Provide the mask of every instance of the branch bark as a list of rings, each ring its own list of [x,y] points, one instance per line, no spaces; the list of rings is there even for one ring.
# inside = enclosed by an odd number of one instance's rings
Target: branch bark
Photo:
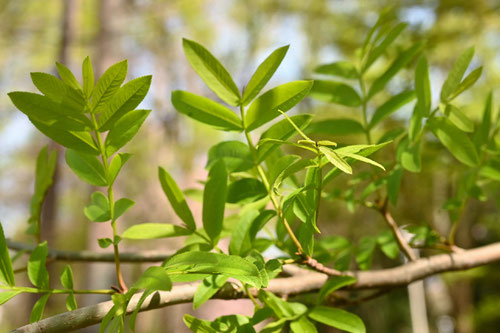
[[[500,260],[500,242],[458,253],[445,254],[419,259],[401,266],[393,268],[369,271],[352,271],[344,272],[345,275],[355,276],[358,280],[355,284],[348,286],[348,289],[362,289],[393,288],[407,285],[412,282],[438,273],[468,269]],[[18,328],[12,332],[16,333],[41,332],[47,333],[56,332],[66,332],[99,323],[112,306],[112,302],[108,301],[50,317],[35,323]],[[290,277],[271,280],[266,290],[281,296],[298,294],[316,291],[324,284],[329,276],[316,272],[310,272],[305,274],[296,274]],[[195,291],[199,283],[192,283],[173,287],[171,292],[157,292],[149,296],[142,306],[140,311],[146,311],[175,304],[191,302]],[[230,288],[223,288],[215,297],[221,299],[233,299],[246,297],[243,292]],[[141,294],[139,293],[132,298],[127,311],[132,312],[136,306]],[[255,294],[258,290],[250,290]]]

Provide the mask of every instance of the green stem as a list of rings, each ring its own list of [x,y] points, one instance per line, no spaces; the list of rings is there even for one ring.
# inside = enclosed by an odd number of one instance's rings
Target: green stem
[[[243,284],[245,292],[248,296],[256,308],[260,309],[261,307],[261,305],[257,302],[255,298],[249,290],[247,285],[245,284]]]
[[[108,187],[108,199],[110,207],[111,225],[113,233],[113,246],[115,263],[117,279],[121,290],[124,293],[128,291],[128,289],[124,281],[121,270],[119,252],[118,245],[116,241],[118,236],[116,224],[116,219],[114,215],[114,203],[115,205],[113,187],[111,183]],[[106,178],[108,178],[109,170],[108,158],[107,156],[105,147],[100,134],[98,130],[98,127],[95,115],[91,113],[92,119],[95,129],[95,133],[98,145],[101,155],[105,172]]]
[[[291,227],[286,220],[282,213],[281,208],[279,204],[273,194],[273,192],[264,170],[261,165],[257,163],[257,152],[250,135],[246,128],[244,107],[241,104],[240,111],[242,120],[242,124],[246,138],[254,159],[255,166],[260,177],[266,188],[269,197],[275,209],[278,214],[278,218],[281,220],[294,244],[296,245],[298,254],[301,255],[305,252],[304,251],[301,244],[295,235]]]

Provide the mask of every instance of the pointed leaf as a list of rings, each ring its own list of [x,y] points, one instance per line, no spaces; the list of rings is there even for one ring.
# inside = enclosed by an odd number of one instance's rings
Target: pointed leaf
[[[251,104],[245,117],[246,126],[248,131],[251,131],[257,128],[279,116],[280,114],[278,110],[285,112],[289,110],[303,99],[307,95],[313,84],[313,81],[293,81],[274,88],[266,92],[260,96]]]
[[[403,175],[403,169],[400,167],[396,167],[389,175],[387,179],[387,194],[390,202],[394,205],[396,205],[398,200],[399,192],[401,184],[401,180]]]
[[[127,161],[130,157],[131,155],[127,153],[119,153],[114,156],[110,163],[108,171],[108,184],[111,185],[113,184],[118,174],[123,166]]]
[[[476,132],[474,136],[474,142],[476,145],[476,147],[479,147],[488,141],[489,135],[491,129],[492,119],[492,106],[493,94],[491,91],[488,95],[486,100],[481,123]]]
[[[459,129],[465,132],[471,133],[474,132],[474,123],[458,108],[451,104],[446,105],[445,114],[448,120]]]
[[[310,96],[321,101],[354,107],[361,105],[361,99],[357,92],[350,86],[344,83],[332,81],[318,80],[314,80],[314,84],[310,92]]]
[[[185,55],[192,67],[209,88],[214,92],[224,101],[229,105],[236,106],[240,104],[240,94],[238,88],[228,72],[220,62],[205,48],[201,45],[193,41],[187,39],[183,39],[183,46]]]
[[[357,333],[365,333],[366,329],[364,324],[362,320],[356,315],[340,309],[322,306],[317,306],[312,309],[308,314],[309,318],[319,322],[348,332]]]
[[[350,174],[352,174],[352,169],[350,165],[346,162],[333,150],[323,146],[320,146],[319,149],[325,156],[330,163],[344,172]]]
[[[415,99],[416,96],[415,91],[409,90],[408,91],[404,91],[399,94],[394,96],[378,108],[375,111],[369,124],[368,128],[371,129],[387,117],[401,108],[401,107]]]
[[[4,291],[0,292],[0,305],[4,304],[5,303],[12,298],[21,293],[23,292],[19,290],[15,290],[17,291]]]
[[[65,304],[68,311],[72,311],[77,309],[78,306],[77,305],[76,299],[74,295],[74,293],[71,293],[67,296]]]
[[[442,102],[446,102],[450,96],[456,91],[459,86],[463,76],[469,65],[473,57],[474,53],[474,48],[470,47],[463,52],[459,57],[454,65],[450,71],[442,87],[440,97]]]
[[[318,332],[315,326],[312,322],[308,320],[306,316],[301,316],[298,320],[292,321],[290,324],[290,328],[293,333],[301,333],[305,332],[312,333],[316,333]]]
[[[124,60],[113,65],[107,69],[104,73],[99,79],[96,85],[92,95],[91,105],[91,109],[93,113],[98,113],[103,111],[104,107],[120,87],[124,81],[126,77],[127,71],[127,60]]]
[[[233,182],[228,186],[227,191],[227,197],[226,202],[231,203],[247,204],[258,200],[264,197],[268,194],[265,185],[260,181],[256,179],[252,178],[243,178]]]
[[[185,324],[192,332],[199,333],[217,333],[217,331],[210,326],[210,322],[205,320],[201,320],[192,316],[188,314],[184,314],[183,319],[183,320]]]
[[[321,120],[313,122],[307,127],[306,132],[308,134],[338,135],[339,136],[364,133],[365,131],[362,124],[356,120],[347,118],[339,118],[335,119],[329,119]]]
[[[242,256],[246,255],[251,248],[250,229],[252,227],[253,221],[259,216],[259,211],[252,209],[245,213],[240,217],[236,226],[232,234],[229,246],[229,253],[232,255],[238,255]]]
[[[83,92],[87,99],[92,95],[93,88],[95,83],[94,78],[94,74],[91,62],[89,57],[87,56],[84,60],[82,65],[83,87]]]
[[[0,283],[9,285],[10,286],[15,286],[15,280],[12,266],[12,262],[9,253],[4,233],[2,224],[0,224]]]
[[[73,275],[71,267],[68,265],[66,265],[62,272],[60,276],[61,283],[64,288],[69,289],[73,289]]]
[[[66,161],[68,165],[77,176],[84,181],[92,185],[99,186],[108,186],[104,168],[103,166],[96,156],[91,155],[83,153],[77,151],[69,148],[66,152]]]
[[[129,112],[119,119],[112,125],[108,134],[106,137],[105,144],[106,152],[107,156],[111,156],[113,154],[121,148],[126,144],[135,136],[145,120],[148,116],[152,110],[135,110]]]
[[[206,168],[209,169],[214,165],[214,163],[220,159],[223,160],[228,172],[236,172],[245,171],[253,167],[254,163],[252,154],[249,147],[241,141],[223,141],[211,147],[208,153],[208,158]]]
[[[323,302],[326,296],[327,296],[336,290],[337,290],[348,285],[354,284],[357,281],[355,277],[349,276],[334,276],[329,278],[321,288],[318,294],[318,304]]]
[[[47,303],[48,299],[51,295],[52,294],[43,294],[37,301],[34,305],[31,312],[30,317],[30,323],[32,323],[41,320],[42,318],[46,303]]]
[[[47,242],[45,241],[37,246],[33,251],[30,256],[28,263],[27,269],[28,273],[28,277],[33,285],[42,289],[49,289],[49,277],[48,272],[46,268],[46,260],[48,252]]]
[[[212,275],[205,278],[200,284],[196,290],[194,294],[193,301],[193,308],[196,309],[200,307],[204,303],[208,300],[225,284],[229,277],[222,275]]]
[[[114,210],[114,214],[113,218],[116,220],[136,203],[132,200],[127,198],[121,198],[115,202]]]
[[[189,235],[193,232],[191,231],[176,225],[163,223],[143,223],[141,224],[137,224],[132,226],[123,232],[122,238],[131,239],[152,239],[174,237]]]
[[[165,268],[157,266],[153,266],[148,268],[134,284],[133,287],[140,289],[149,289],[167,291],[171,290],[172,286],[172,283]]]
[[[203,196],[203,208],[202,215],[203,227],[214,244],[216,244],[222,230],[222,222],[223,224],[227,187],[227,172],[223,161],[219,160],[210,170],[208,176],[205,186]]]
[[[80,84],[76,79],[72,72],[64,65],[58,62],[56,62],[57,72],[58,70],[59,75],[64,83],[65,83],[74,89],[78,90],[82,89]]]
[[[290,45],[287,45],[277,49],[262,62],[257,69],[251,78],[244,92],[241,105],[245,106],[257,96],[258,94],[270,79],[281,63],[287,52]]]
[[[355,66],[351,63],[347,61],[338,61],[332,63],[319,66],[314,69],[314,72],[320,74],[337,76],[349,79],[356,79],[360,76]]]
[[[205,124],[210,125],[222,130],[229,131],[242,131],[242,126],[241,121],[235,113],[226,107],[205,97],[200,96],[184,91],[177,90],[172,92],[171,100],[177,111]]]
[[[470,72],[470,73],[459,85],[456,89],[454,93],[450,96],[450,100],[454,99],[456,97],[473,85],[480,77],[481,76],[483,67],[479,67]]]
[[[110,220],[111,218],[110,208],[108,199],[102,192],[96,191],[91,196],[91,204],[84,208],[84,213],[88,219],[94,222],[105,222]]]
[[[393,44],[392,43],[406,27],[408,25],[405,23],[399,23],[390,31],[386,35],[384,40],[370,51],[368,55],[367,59],[362,69],[362,74],[383,54],[389,45]]]
[[[430,112],[431,104],[431,90],[429,76],[429,71],[426,57],[420,57],[417,63],[415,71],[415,88],[418,101],[419,111],[423,116],[428,116]]]

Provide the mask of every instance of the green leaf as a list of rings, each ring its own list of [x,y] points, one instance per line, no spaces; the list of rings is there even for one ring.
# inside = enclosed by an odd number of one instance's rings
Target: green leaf
[[[385,171],[385,170],[384,166],[379,163],[375,161],[360,155],[355,154],[351,153],[344,153],[341,151],[337,151],[337,153],[341,158],[347,157],[351,158],[355,160],[361,161],[365,163],[370,164],[379,168]]]
[[[65,98],[72,100],[77,100],[76,105],[81,104],[75,108],[82,111],[83,107],[86,103],[80,91],[74,89],[67,85],[55,76],[46,73],[38,72],[31,72],[30,75],[33,83],[37,88],[41,92],[50,99],[58,104],[62,103]],[[71,95],[71,98],[68,96]]]
[[[490,90],[486,100],[481,123],[476,132],[474,136],[474,142],[478,148],[488,141],[490,131],[492,122],[491,118],[492,116],[492,104],[493,94]]]
[[[132,331],[135,331],[135,325],[136,319],[142,305],[148,296],[154,292],[154,290],[148,289],[143,292],[138,302],[136,307],[131,315],[130,314],[129,321],[129,326]]]
[[[411,118],[410,119],[408,127],[408,137],[411,143],[415,143],[421,137],[420,134],[421,134],[423,129],[422,124],[422,122],[424,118],[422,114],[419,110],[418,101],[417,103],[414,107]]]
[[[390,115],[398,110],[403,106],[415,99],[416,95],[414,90],[408,90],[400,93],[392,97],[378,108],[375,111],[368,126],[368,129],[371,129],[379,123]]]
[[[68,165],[77,176],[84,181],[92,185],[99,186],[108,186],[104,168],[103,166],[96,156],[91,155],[80,152],[69,148],[66,152],[66,161]]]
[[[140,110],[140,109],[129,112],[115,122],[111,127],[105,141],[106,155],[110,156],[117,151],[127,143],[135,136],[145,120],[148,116],[152,110]]]
[[[397,203],[400,188],[401,184],[401,180],[403,175],[403,169],[399,167],[395,167],[388,176],[387,179],[387,193],[389,201],[394,205],[398,204]]]
[[[193,41],[183,38],[183,48],[187,59],[195,71],[211,90],[217,94],[220,98],[228,104],[234,106],[238,106],[240,103],[240,94],[238,89],[231,76],[221,63],[205,48],[201,45]]]
[[[496,181],[500,181],[500,160],[493,159],[489,161],[478,171],[480,175]]]
[[[89,57],[87,56],[84,60],[82,65],[83,87],[83,92],[87,99],[92,95],[93,88],[95,83],[94,78],[94,74],[91,62]]]
[[[265,139],[271,139],[286,140],[292,136],[292,135],[297,134],[296,130],[287,119],[282,119],[282,120],[274,124],[261,135],[259,142]],[[268,145],[261,146],[257,149],[257,153],[258,157],[257,160],[259,163],[269,156],[269,154],[275,150],[280,145],[272,144],[266,144]],[[306,129],[312,119],[312,115],[306,114],[300,114],[302,115],[291,116],[290,119],[301,129]]]
[[[12,298],[21,293],[23,292],[19,290],[15,290],[17,291],[4,291],[0,292],[0,305],[4,304],[5,303]]]
[[[336,119],[327,119],[313,122],[307,127],[306,132],[308,134],[338,135],[339,136],[364,133],[365,131],[362,124],[356,120],[347,118],[338,118]]]
[[[208,158],[206,168],[209,169],[220,159],[224,161],[225,166],[229,173],[236,172],[245,171],[253,167],[254,163],[252,154],[249,147],[241,141],[223,141],[211,147],[208,153]]]
[[[196,230],[196,224],[191,211],[186,201],[183,193],[180,189],[171,175],[164,169],[159,166],[159,177],[162,188],[168,199],[173,209],[177,215],[186,225],[190,230]]]
[[[91,109],[93,113],[98,113],[104,110],[105,106],[120,87],[124,81],[126,77],[127,71],[127,60],[124,60],[113,65],[107,69],[104,73],[99,79],[93,91],[91,103]]]
[[[227,172],[223,161],[219,159],[210,170],[208,176],[204,189],[203,196],[203,207],[202,216],[203,226],[207,234],[214,244],[216,244],[222,230],[227,190]]]
[[[167,291],[171,290],[172,286],[172,283],[167,272],[166,272],[165,268],[157,266],[153,266],[148,268],[134,284],[132,288],[143,289],[147,289]]]
[[[307,311],[307,307],[304,304],[288,302],[278,297],[272,293],[264,290],[259,290],[258,297],[260,301],[273,310],[277,318],[292,318],[297,317],[303,314]]]
[[[449,99],[452,100],[470,87],[479,79],[482,73],[482,67],[479,67],[470,72],[470,73],[459,85],[456,89],[454,93],[451,95]]]
[[[88,219],[94,222],[105,222],[111,220],[110,209],[108,198],[101,192],[97,191],[91,195],[91,204],[84,208],[84,213]]]
[[[30,120],[37,129],[51,139],[58,143],[67,148],[76,150],[83,153],[95,155],[99,155],[99,151],[90,133],[86,132],[76,131],[71,131],[55,128],[38,121],[34,119],[30,118]]]
[[[136,203],[132,200],[127,198],[121,198],[115,202],[114,210],[114,214],[113,218],[116,220],[117,219],[124,213],[134,205]]]
[[[237,255],[244,256],[251,249],[252,241],[250,233],[250,229],[252,228],[254,220],[259,216],[259,211],[254,209],[250,209],[241,216],[240,217],[237,224],[232,233],[229,246],[229,253],[232,255]]]
[[[27,267],[28,275],[29,279],[33,285],[39,288],[44,289],[49,289],[49,276],[48,272],[46,268],[46,260],[48,252],[47,242],[45,241],[39,244],[33,251],[30,256]]]
[[[461,54],[456,62],[450,71],[442,87],[441,92],[440,98],[442,102],[446,102],[453,93],[457,90],[459,86],[463,76],[469,65],[473,57],[474,53],[474,48],[470,47]]]
[[[387,34],[384,40],[370,51],[362,69],[362,73],[366,72],[371,65],[384,53],[388,46],[392,44],[392,43],[406,27],[408,25],[405,23],[399,23]]]
[[[260,181],[256,179],[252,178],[243,178],[233,182],[228,186],[227,191],[227,197],[226,202],[231,203],[247,204],[258,200],[264,197],[268,194],[265,185]]]
[[[269,167],[269,175],[268,179],[269,187],[272,189],[280,186],[281,182],[286,178],[284,174],[285,170],[292,167],[299,161],[301,160],[301,157],[297,155],[284,155],[278,159],[273,163]],[[292,173],[288,174],[288,176],[304,168],[303,167],[298,170]],[[275,185],[276,181],[279,183]]]
[[[361,270],[367,270],[370,268],[374,250],[376,245],[376,240],[372,237],[366,236],[361,238],[358,245],[356,256],[356,261]]]
[[[340,156],[333,150],[323,146],[320,146],[319,149],[325,156],[330,163],[344,172],[350,174],[352,174],[352,169],[350,165]]]
[[[393,260],[397,258],[400,252],[399,246],[392,232],[388,230],[385,230],[380,233],[377,237],[377,242],[380,247],[381,251],[389,258]]]
[[[474,123],[457,107],[451,104],[447,104],[444,112],[448,120],[459,129],[465,132],[471,133],[474,132]]]
[[[329,103],[333,103],[347,106],[356,107],[361,105],[361,99],[357,92],[350,86],[344,83],[332,81],[320,80],[314,80],[314,84],[310,92],[310,96],[315,99]]]
[[[277,49],[262,62],[257,69],[251,78],[244,92],[241,104],[245,106],[257,96],[258,94],[270,79],[277,69],[281,63],[287,52],[289,48],[289,45],[286,45]]]
[[[41,296],[34,305],[31,312],[30,317],[30,323],[33,323],[42,319],[43,314],[45,307],[46,304],[51,294],[48,293]]]
[[[421,168],[420,142],[416,142],[411,145],[406,137],[405,139],[401,140],[398,146],[397,157],[398,161],[400,162],[404,169],[408,170],[408,171],[416,173],[420,172]]]
[[[111,185],[113,184],[121,169],[130,157],[131,155],[127,153],[119,153],[114,156],[111,161],[109,165],[108,174],[108,184]]]
[[[67,296],[65,304],[68,311],[72,311],[77,309],[78,306],[77,305],[76,299],[74,295],[74,293],[71,293]]]
[[[199,333],[217,333],[217,331],[210,326],[210,322],[196,318],[188,314],[184,314],[183,319],[183,320],[185,324],[192,332]]]
[[[146,76],[140,77],[130,81],[117,90],[115,93],[105,105],[98,119],[98,129],[102,132],[109,130],[117,121],[119,119],[127,113],[135,109],[142,101],[146,95],[150,87],[152,76]]]
[[[419,108],[419,112],[424,116],[428,116],[430,112],[431,104],[431,89],[429,77],[429,71],[426,57],[422,56],[418,60],[415,71],[415,87],[418,103]]]
[[[170,275],[187,274],[220,274],[240,280],[241,282],[257,288],[261,288],[261,281],[258,268],[253,264],[246,260],[238,256],[221,254],[219,253],[192,251],[174,255],[165,262],[164,266]]]
[[[66,265],[63,270],[60,276],[60,280],[63,287],[67,289],[73,289],[73,275],[71,267],[68,265]]]
[[[189,235],[193,232],[177,225],[162,223],[144,223],[140,224],[137,224],[130,227],[123,232],[122,238],[131,239],[152,239],[174,237]]]
[[[315,68],[314,71],[319,74],[330,75],[337,76],[349,79],[356,79],[360,76],[355,66],[351,63],[347,61],[338,61],[332,63],[321,65]]]
[[[197,288],[194,294],[193,301],[193,308],[196,309],[200,307],[204,303],[208,300],[225,284],[229,277],[222,275],[212,275],[205,278],[200,284]]]
[[[340,309],[322,306],[315,306],[308,314],[309,318],[319,322],[348,332],[357,333],[365,333],[366,329],[364,323],[359,317],[354,314],[345,311]]]
[[[245,117],[246,126],[248,131],[251,131],[261,126],[279,116],[280,114],[278,110],[285,112],[289,110],[297,104],[307,95],[313,84],[313,81],[294,81],[279,86],[269,90],[260,96],[251,104]]]
[[[299,319],[294,321],[290,323],[290,328],[293,333],[301,333],[305,332],[312,333],[316,333],[318,332],[315,326],[312,322],[308,320],[306,316],[301,316]]]
[[[324,300],[326,296],[327,296],[336,290],[337,290],[345,286],[353,284],[357,281],[355,277],[349,276],[333,276],[328,279],[323,285],[320,290],[318,294],[318,304],[322,303]]]
[[[72,72],[64,65],[58,62],[56,62],[57,72],[58,70],[59,75],[64,83],[65,83],[71,87],[76,90],[80,90],[82,89],[80,84],[76,79]]]
[[[374,81],[370,88],[367,96],[367,100],[383,89],[390,80],[404,67],[420,52],[423,47],[423,43],[417,43],[409,48],[400,53],[400,54],[383,74],[378,78]]]
[[[109,238],[100,238],[99,240],[98,238],[98,243],[99,247],[103,248],[103,249],[108,247],[112,245],[113,245],[113,241]]]
[[[2,224],[0,222],[0,282],[6,284],[10,286],[15,286],[15,279],[12,266],[12,262],[9,253],[4,233]]]
[[[445,118],[440,117],[429,119],[428,124],[431,130],[445,147],[460,161],[468,166],[476,166],[479,162],[479,158],[475,146],[466,134],[458,129]]]
[[[174,106],[179,112],[198,121],[203,123],[225,131],[243,131],[241,121],[235,113],[226,107],[208,98],[187,92],[185,91],[177,90],[172,92],[171,99]]]

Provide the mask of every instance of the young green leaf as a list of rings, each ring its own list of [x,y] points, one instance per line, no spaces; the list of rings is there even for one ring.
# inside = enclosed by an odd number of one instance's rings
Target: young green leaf
[[[201,45],[193,41],[183,38],[183,44],[184,52],[187,59],[195,71],[211,90],[217,94],[223,101],[232,106],[238,106],[240,103],[240,94],[238,89],[231,76],[221,63],[205,48]]]
[[[171,290],[172,286],[172,283],[167,272],[166,272],[165,268],[157,266],[153,266],[148,268],[134,284],[132,288],[143,289],[147,289],[167,291]]]
[[[387,34],[384,40],[370,51],[364,64],[362,69],[362,73],[366,72],[371,65],[384,53],[387,48],[399,35],[406,27],[408,25],[405,23],[399,23]]]
[[[366,236],[361,238],[358,245],[356,256],[356,261],[361,270],[367,270],[370,268],[373,256],[374,251],[376,246],[376,240],[372,237]]]
[[[77,309],[78,306],[77,305],[76,299],[74,295],[74,293],[71,293],[67,296],[65,304],[68,311],[72,311]]]
[[[122,117],[117,120],[111,127],[105,141],[106,155],[110,156],[120,149],[126,144],[135,136],[145,120],[148,116],[152,110],[135,110],[129,112]]]
[[[385,171],[385,170],[384,166],[379,163],[375,161],[360,155],[355,154],[351,153],[343,153],[340,151],[338,152],[337,152],[340,157],[347,157],[351,158],[355,160],[361,161],[365,163],[370,164],[379,168]]]
[[[256,201],[264,197],[268,194],[265,185],[260,181],[256,179],[252,178],[243,178],[233,182],[228,186],[227,191],[227,197],[226,201],[229,203],[233,203],[246,204]]]
[[[114,156],[110,163],[108,171],[108,184],[111,185],[113,184],[118,174],[123,166],[127,161],[130,157],[131,155],[127,153],[119,153]]]
[[[66,265],[63,270],[60,276],[60,280],[63,287],[67,289],[73,289],[73,275],[71,267],[68,265]]]
[[[223,141],[211,147],[208,152],[208,159],[205,168],[210,169],[218,159],[223,160],[229,173],[236,172],[245,171],[253,167],[254,163],[252,154],[250,150],[249,146],[240,141]]]
[[[0,305],[4,304],[5,303],[9,300],[22,292],[21,290],[17,290],[15,291],[4,291],[0,292]]]
[[[88,219],[94,222],[105,222],[111,219],[110,207],[108,199],[102,192],[96,191],[91,196],[91,204],[84,208],[84,213]]]
[[[253,225],[253,221],[259,216],[259,211],[252,209],[246,212],[240,217],[234,230],[232,234],[229,246],[229,253],[232,255],[238,255],[242,256],[246,255],[251,248],[250,229]]]
[[[218,129],[226,131],[243,131],[241,121],[235,113],[226,107],[205,97],[200,96],[184,91],[177,90],[172,92],[171,99],[174,106],[179,112],[202,123],[213,126]]]
[[[165,262],[164,266],[168,273],[172,276],[179,274],[220,274],[240,280],[242,282],[257,288],[261,288],[261,281],[258,268],[252,263],[238,256],[221,254],[219,253],[191,251],[174,255]]]
[[[309,134],[338,135],[339,136],[364,133],[365,131],[362,124],[356,120],[348,118],[339,118],[335,119],[329,119],[321,120],[313,122],[306,128],[305,132]]]
[[[400,163],[405,170],[416,173],[420,172],[421,168],[421,159],[420,146],[420,142],[410,143],[406,137],[405,139],[401,140],[398,146],[397,153],[397,158]]]
[[[344,172],[350,174],[352,174],[352,169],[350,165],[340,156],[333,150],[329,148],[320,145],[319,149],[325,156],[330,163]]]
[[[146,95],[151,85],[152,75],[140,77],[130,81],[117,90],[106,104],[106,106],[101,112],[97,122],[99,131],[103,132],[109,130],[117,121],[119,119],[127,113],[135,109],[142,101]]]
[[[372,117],[368,126],[368,129],[371,129],[379,123],[384,119],[401,108],[401,107],[415,99],[416,95],[414,90],[408,90],[400,93],[392,97],[386,102],[376,109]]]
[[[152,239],[174,237],[189,235],[193,232],[177,225],[162,223],[144,223],[140,224],[137,224],[130,227],[122,233],[122,238],[129,239]]]
[[[93,91],[91,103],[91,109],[93,113],[100,113],[111,98],[116,92],[124,81],[126,77],[127,71],[127,60],[124,60],[113,65],[107,69],[104,73],[99,79]]]
[[[183,320],[185,324],[192,332],[199,333],[219,333],[215,329],[210,326],[210,322],[205,320],[201,320],[192,316],[188,314],[184,314],[183,319]]]
[[[84,60],[82,66],[83,88],[83,92],[87,99],[92,95],[93,90],[95,82],[94,79],[94,74],[91,62],[89,57],[87,56]]]
[[[47,242],[45,241],[39,244],[33,251],[30,256],[27,267],[28,275],[29,279],[34,286],[44,289],[49,289],[49,276],[48,272],[46,268],[46,260],[48,252]]]
[[[289,45],[287,45],[277,49],[262,62],[257,69],[251,78],[244,92],[241,104],[245,106],[254,99],[270,79],[281,63],[287,52],[289,48]]]
[[[459,129],[465,132],[471,133],[474,132],[474,123],[457,107],[451,104],[447,104],[444,112],[448,120]]]
[[[132,200],[127,198],[121,198],[115,202],[114,212],[114,216],[112,217],[116,220],[117,219],[135,204],[136,203]]]
[[[400,54],[383,74],[378,78],[374,81],[370,88],[367,96],[367,100],[374,96],[377,93],[382,90],[391,79],[404,67],[420,52],[423,47],[423,43],[416,43],[416,44],[407,49],[400,53]]]
[[[461,162],[468,166],[476,166],[479,162],[479,158],[476,149],[474,145],[467,135],[452,124],[445,118],[440,117],[429,119],[428,124],[431,130],[445,147]]]
[[[440,97],[442,102],[446,102],[452,94],[456,91],[459,86],[463,76],[469,65],[473,57],[474,53],[474,48],[470,47],[463,52],[460,56],[450,71],[442,87]]]
[[[108,185],[106,177],[104,168],[103,166],[96,156],[91,155],[83,153],[77,151],[69,148],[66,152],[66,161],[68,165],[77,176],[84,181],[92,185],[99,186],[104,186]]]
[[[43,314],[45,307],[46,304],[51,294],[48,293],[41,296],[34,305],[31,312],[30,317],[30,323],[33,323],[42,319]]]
[[[310,96],[321,101],[348,106],[355,107],[361,105],[361,99],[357,92],[350,86],[344,83],[332,81],[320,80],[314,80],[314,84],[310,92]]]
[[[389,201],[394,205],[396,205],[398,200],[399,192],[401,184],[401,180],[403,175],[403,169],[400,167],[395,167],[388,176],[387,179],[387,193]]]
[[[164,169],[160,167],[159,170],[159,177],[162,188],[176,214],[177,214],[190,230],[196,230],[196,225],[192,213],[185,199],[184,195],[170,174]]]
[[[426,57],[422,56],[418,60],[415,71],[415,89],[418,101],[419,111],[423,116],[428,116],[430,112],[431,104],[431,89],[429,77],[429,71]]]
[[[52,75],[47,73],[37,72],[31,72],[30,75],[33,83],[37,88],[41,92],[46,96],[52,100],[57,103],[62,103],[63,99],[70,87],[62,81],[56,77]],[[83,99],[80,94],[80,98]]]
[[[57,72],[58,70],[59,75],[64,83],[65,83],[71,87],[76,90],[82,90],[80,83],[78,82],[72,72],[64,65],[58,62],[56,62]]]
[[[482,145],[488,141],[489,135],[491,129],[492,119],[491,120],[492,114],[493,94],[491,91],[488,95],[486,100],[481,123],[478,129],[474,135],[474,143],[478,148]]]
[[[219,159],[210,170],[208,176],[205,186],[203,196],[203,210],[202,215],[203,227],[214,244],[216,244],[222,230],[222,222],[223,224],[225,206],[227,189],[227,172],[223,161]]]
[[[381,251],[389,258],[393,260],[397,258],[400,252],[399,246],[392,232],[388,230],[386,230],[382,232],[377,236],[377,242],[380,247]]]
[[[15,286],[15,280],[12,266],[12,262],[9,253],[4,233],[2,224],[0,222],[0,283],[5,284],[11,286]]]
[[[452,100],[470,87],[479,79],[482,73],[482,67],[479,67],[470,72],[470,73],[459,85],[456,89],[454,93],[450,96],[449,100]]]
[[[113,245],[113,241],[109,238],[99,238],[98,241],[99,248],[100,247],[104,249],[112,245]]]
[[[320,65],[314,69],[314,72],[320,74],[337,76],[348,79],[356,79],[360,76],[355,66],[351,63],[347,61],[338,61],[328,64]]]
[[[251,131],[257,128],[279,116],[280,114],[278,110],[285,112],[289,110],[303,99],[307,95],[313,84],[313,81],[293,81],[274,88],[266,92],[260,96],[251,104],[245,117],[245,121],[248,131]]]
[[[315,326],[312,322],[308,320],[306,316],[301,316],[298,320],[292,321],[290,324],[290,328],[293,333],[301,333],[305,332],[312,333],[316,333],[318,332]]]
[[[333,276],[328,279],[323,285],[320,290],[318,294],[318,299],[317,303],[319,304],[323,302],[326,296],[339,289],[346,286],[353,284],[357,281],[355,277],[349,276]]]
[[[320,306],[316,306],[308,313],[308,317],[316,321],[327,325],[333,327],[349,332],[354,333],[365,333],[366,329],[364,324],[362,320],[356,315],[346,311],[339,309],[330,307]]]
[[[196,290],[194,294],[193,301],[193,309],[197,309],[204,303],[208,300],[225,284],[229,277],[222,275],[212,275],[205,278],[200,284]]]
[[[264,290],[260,290],[258,294],[258,299],[262,302],[268,307],[272,309],[274,313],[277,318],[296,318],[301,315],[307,311],[307,307],[304,304],[288,302],[278,297],[272,293]]]

